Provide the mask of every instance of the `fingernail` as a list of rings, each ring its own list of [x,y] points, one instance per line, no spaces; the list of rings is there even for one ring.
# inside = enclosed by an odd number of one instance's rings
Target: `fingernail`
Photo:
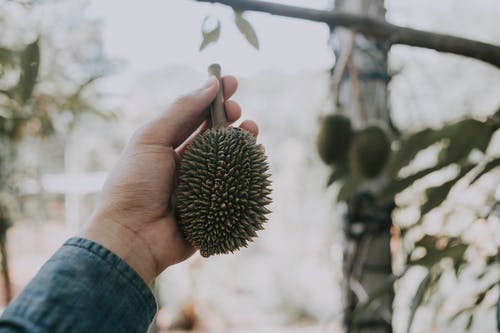
[[[210,78],[202,85],[201,89],[203,90],[211,88],[211,87],[215,84],[216,80],[215,76],[210,76]]]

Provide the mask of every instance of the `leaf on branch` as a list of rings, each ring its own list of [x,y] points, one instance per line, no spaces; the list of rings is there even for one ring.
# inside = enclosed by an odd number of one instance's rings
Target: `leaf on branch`
[[[341,187],[337,196],[337,201],[346,201],[353,197],[356,193],[360,184],[360,180],[359,177],[349,176],[344,179],[344,182]]]
[[[470,313],[473,309],[473,306],[470,306],[463,308],[458,311],[450,317],[448,321],[451,322],[457,319],[462,315],[466,313]]]
[[[467,312],[469,315],[469,317],[472,316],[474,311],[482,304],[489,292],[490,292],[499,285],[499,281],[494,281],[481,290],[476,296],[474,303],[463,308],[458,311],[452,316],[450,317],[449,321],[451,321],[455,320],[461,315]]]
[[[469,317],[465,327],[467,329],[465,330],[470,330],[470,327],[471,329],[473,323],[474,317],[473,313],[469,313]]]
[[[13,99],[14,98],[14,94],[12,90],[8,90],[0,89],[0,94],[2,94],[8,97],[9,98]]]
[[[14,65],[16,52],[7,48],[1,47],[0,48],[0,65],[5,66],[9,66]]]
[[[430,271],[429,271],[419,284],[416,292],[412,300],[410,307],[410,312],[409,316],[407,329],[406,332],[410,333],[411,328],[416,312],[418,308],[422,303],[425,293],[427,290],[431,282],[432,275]]]
[[[400,276],[390,276],[387,281],[370,295],[366,301],[357,305],[352,314],[352,318],[353,322],[355,322],[372,307],[373,303],[378,299],[391,292],[393,292],[393,287],[395,282]]]
[[[45,112],[39,112],[35,118],[37,118],[39,122],[40,126],[39,130],[37,134],[41,137],[48,137],[53,134],[54,134],[56,129],[55,128],[54,124],[53,119],[48,112],[44,111]]]
[[[383,204],[391,201],[396,194],[401,192],[421,178],[431,173],[454,163],[462,163],[474,149],[484,152],[488,146],[495,129],[488,121],[482,122],[471,118],[467,118],[444,126],[439,130],[425,129],[400,140],[400,148],[394,153],[388,166],[390,174],[395,179],[384,188],[378,198],[378,203]],[[420,151],[442,140],[447,140],[448,144],[439,154],[438,163],[434,166],[424,169],[404,178],[396,178],[400,169],[408,165]],[[441,204],[446,198],[453,185],[473,167],[468,165],[463,167],[459,176],[439,186],[429,188],[426,193],[428,198],[421,210],[422,216]],[[484,173],[480,172],[471,183],[500,164],[499,157],[487,163],[484,169]]]
[[[496,314],[497,322],[497,331],[500,332],[500,299],[497,303],[496,307],[497,309],[496,308],[497,312]]]
[[[456,258],[453,263],[455,276],[457,279],[459,275],[461,271],[461,270],[466,263],[467,263],[465,259],[460,257],[461,258]]]
[[[436,247],[436,244],[438,240],[438,237],[431,235],[426,234],[419,240],[415,243],[415,247],[422,247],[429,251],[429,249],[432,249]]]
[[[457,176],[441,185],[429,188],[426,191],[427,200],[421,207],[421,216],[423,216],[446,200],[448,194],[454,185],[468,172],[476,165],[470,164],[469,165],[463,166]]]
[[[327,187],[331,185],[335,182],[339,180],[340,180],[348,175],[348,169],[347,165],[343,164],[338,164],[336,165],[335,165],[328,179],[327,183]]]
[[[24,104],[30,99],[37,80],[39,68],[40,61],[40,57],[39,38],[32,43],[28,45],[21,53],[21,75],[18,83],[16,87],[14,88],[18,99],[21,104]]]
[[[487,162],[479,173],[474,176],[470,183],[471,184],[475,183],[477,180],[490,171],[500,166],[500,157],[498,157],[492,159]]]
[[[415,247],[423,247],[428,255],[430,254],[432,255],[436,253],[436,251],[442,251],[447,249],[458,245],[463,244],[459,238],[455,237],[439,237],[427,234],[415,243]],[[455,274],[457,277],[460,269],[466,262],[463,257],[463,255],[459,255],[460,252],[458,247],[456,253],[451,251]],[[426,266],[429,268],[440,260],[435,261],[431,259],[427,263],[431,266]],[[435,256],[436,260],[439,256]],[[409,262],[411,261],[408,259],[406,260]]]
[[[420,211],[422,216],[426,214],[433,209],[441,204],[447,197],[451,189],[455,184],[461,177],[457,176],[451,180],[442,184],[438,186],[432,187],[427,189],[425,193],[427,198],[425,203],[421,207]]]
[[[445,166],[450,164],[459,162],[468,156],[473,149],[478,149],[484,153],[496,128],[487,121],[483,122],[470,118],[466,118],[459,121],[448,124],[439,129],[432,129],[428,128],[415,133],[400,140],[400,147],[393,155],[388,165],[388,169],[391,176],[397,176],[400,169],[408,165],[415,157],[419,152],[442,140],[446,140],[449,144],[440,152],[438,165]]]
[[[199,51],[201,51],[211,44],[217,42],[220,36],[220,32],[221,26],[220,22],[217,18],[216,21],[216,26],[211,29],[208,29],[207,25],[208,25],[212,18],[213,17],[207,16],[203,19],[202,26],[202,42],[199,48]]]
[[[430,167],[417,172],[416,173],[404,178],[394,180],[387,185],[381,192],[377,200],[383,204],[387,203],[393,199],[395,195],[401,192],[410,186],[416,181],[430,174],[431,173],[441,169],[444,166],[440,165],[435,165],[437,166]]]
[[[234,12],[235,18],[235,23],[237,27],[239,30],[247,40],[254,48],[258,50],[259,48],[259,43],[257,35],[253,27],[248,20],[247,20],[243,17],[242,12],[236,11]]]
[[[439,159],[440,163],[445,163],[449,164],[458,162],[468,157],[472,150],[477,149],[482,152],[484,152],[488,146],[495,129],[486,122],[482,122],[471,118],[467,118],[462,120],[445,126],[436,133],[444,138],[448,139],[448,146],[441,151],[439,155]]]
[[[96,73],[98,74],[91,75],[89,78],[79,85],[73,96],[78,98],[82,93],[84,90],[90,86],[96,81],[103,77],[104,77],[105,74],[103,73]]]
[[[399,150],[396,151],[389,162],[388,167],[389,172],[392,176],[396,176],[401,168],[407,166],[415,157],[420,151],[427,148],[433,144],[441,140],[441,137],[437,135],[435,130],[427,128],[401,139],[400,144]]]
[[[466,244],[460,242],[454,241],[450,241],[447,247],[441,250],[434,248],[428,248],[427,253],[424,257],[414,260],[410,260],[409,264],[423,266],[429,268],[438,263],[444,258],[450,258],[454,261],[461,259],[468,247]]]

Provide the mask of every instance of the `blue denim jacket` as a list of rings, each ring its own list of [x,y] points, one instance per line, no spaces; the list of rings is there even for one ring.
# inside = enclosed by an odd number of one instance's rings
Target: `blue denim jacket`
[[[22,292],[6,309],[0,319],[0,333],[20,333],[60,333],[64,332],[111,333],[146,332],[157,310],[156,301],[149,287],[135,271],[116,255],[100,245],[86,239],[78,238],[71,238],[57,251]]]

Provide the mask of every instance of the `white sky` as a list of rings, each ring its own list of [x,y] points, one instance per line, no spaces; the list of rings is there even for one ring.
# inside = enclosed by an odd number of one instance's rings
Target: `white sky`
[[[190,0],[93,0],[88,13],[93,17],[104,18],[103,32],[104,44],[108,54],[125,60],[127,64],[116,79],[125,85],[143,73],[158,70],[172,64],[184,64],[204,72],[208,64],[216,61],[222,64],[225,72],[237,75],[248,75],[270,69],[288,72],[292,72],[304,69],[328,69],[333,63],[333,56],[327,44],[329,35],[328,28],[323,24],[283,18],[260,13],[247,13],[246,17],[252,23],[258,34],[260,45],[259,51],[253,49],[238,31],[233,21],[232,11],[226,6],[195,2]],[[205,15],[212,15],[220,19],[222,24],[221,37],[215,45],[211,45],[201,52],[197,51],[201,42],[201,24]],[[281,2],[299,6],[326,8],[330,0],[297,0]]]

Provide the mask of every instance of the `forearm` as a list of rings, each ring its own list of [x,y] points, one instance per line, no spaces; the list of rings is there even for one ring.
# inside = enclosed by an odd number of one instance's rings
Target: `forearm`
[[[156,303],[151,291],[144,281],[135,271],[116,255],[98,244],[83,238],[72,238],[63,245],[45,265],[25,289],[7,308],[0,319],[0,332],[41,332],[46,333],[77,332],[146,332],[149,325],[156,311]]]

